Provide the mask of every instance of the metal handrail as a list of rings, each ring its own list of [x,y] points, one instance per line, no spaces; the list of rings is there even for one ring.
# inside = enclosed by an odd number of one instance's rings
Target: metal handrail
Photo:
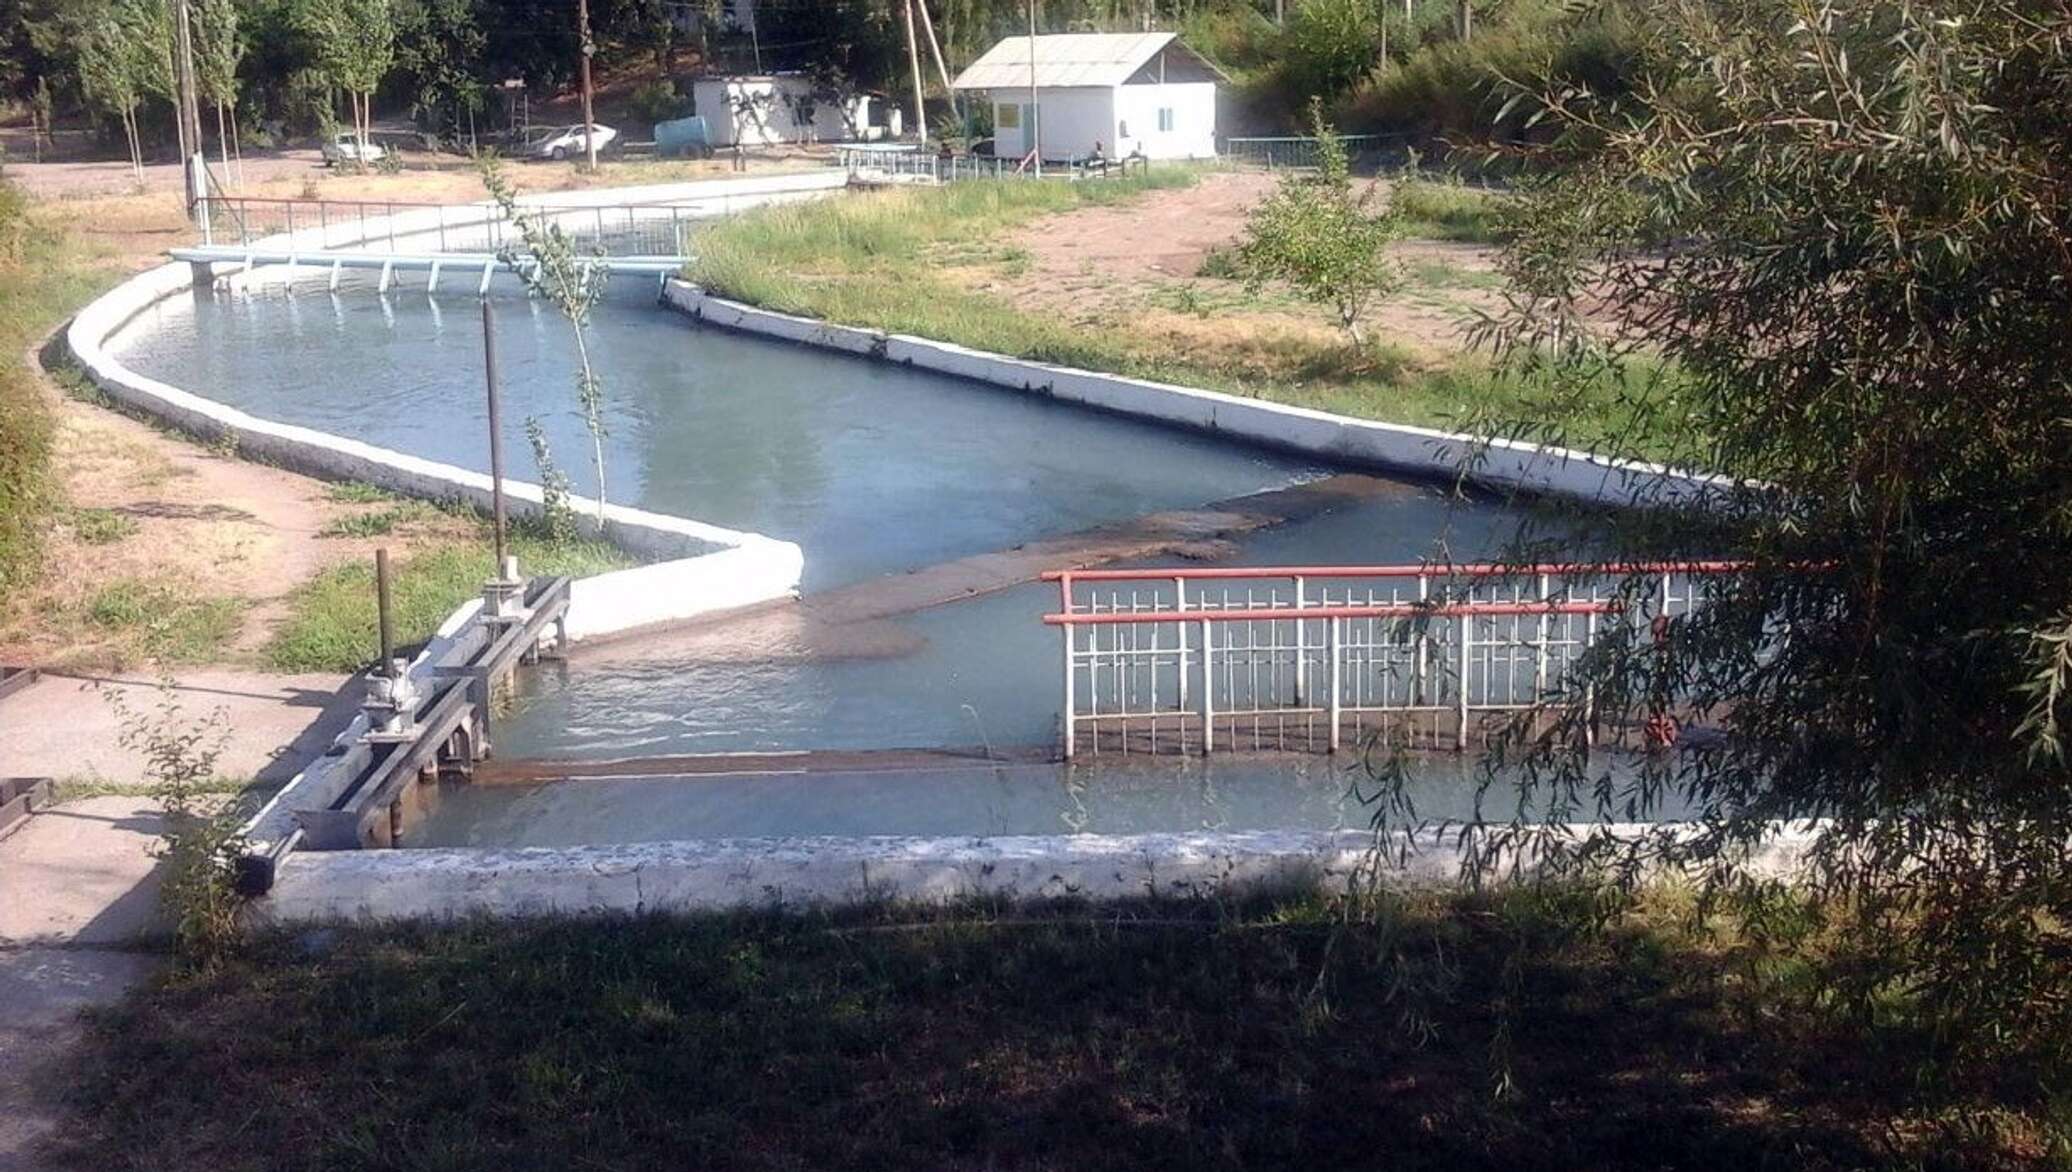
[[[1062,751],[1069,760],[1082,745],[1151,752],[1232,747],[1248,728],[1252,745],[1340,748],[1346,729],[1420,722],[1431,741],[1465,750],[1479,718],[1534,709],[1561,698],[1561,681],[1605,630],[1692,611],[1702,600],[1697,580],[1748,571],[1748,561],[1694,559],[1670,561],[1247,566],[1056,570],[1041,576],[1060,585],[1060,606],[1041,621],[1062,631],[1063,646]],[[1619,579],[1654,579],[1635,593],[1618,587]]]

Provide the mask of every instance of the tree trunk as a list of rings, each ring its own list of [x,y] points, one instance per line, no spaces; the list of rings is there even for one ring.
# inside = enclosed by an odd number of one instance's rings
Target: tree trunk
[[[235,186],[242,188],[241,134],[234,103],[229,110],[233,157],[236,163]]]
[[[122,115],[129,151],[134,180],[141,186],[145,180],[141,155],[141,146],[135,118],[135,106],[130,106],[123,110]]]
[[[226,182],[228,181],[230,169],[229,156],[229,142],[224,104],[220,100],[214,104],[219,134],[219,154],[224,170]]]

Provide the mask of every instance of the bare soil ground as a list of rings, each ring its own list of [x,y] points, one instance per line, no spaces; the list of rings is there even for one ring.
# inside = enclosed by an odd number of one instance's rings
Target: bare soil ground
[[[1239,281],[1201,274],[1213,250],[1235,246],[1250,210],[1275,190],[1276,176],[1259,172],[1220,172],[1207,175],[1193,187],[1152,191],[1125,206],[1087,207],[1033,222],[1011,236],[1008,264],[966,274],[971,287],[994,293],[1022,306],[1065,314],[1080,324],[1100,325],[1129,320],[1136,331],[1180,353],[1226,353],[1234,363],[1249,363],[1265,351],[1337,344],[1339,333],[1330,311],[1273,288],[1250,296]],[[1392,249],[1409,281],[1404,291],[1375,310],[1369,327],[1373,338],[1430,358],[1461,350],[1476,311],[1494,309],[1501,303],[1493,250],[1487,246],[1407,239]]]

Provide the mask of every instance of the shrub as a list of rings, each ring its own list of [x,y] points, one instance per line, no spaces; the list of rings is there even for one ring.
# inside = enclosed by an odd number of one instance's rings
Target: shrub
[[[1375,5],[1368,0],[1304,0],[1289,19],[1282,43],[1283,72],[1288,86],[1296,94],[1333,100],[1346,92],[1372,69],[1380,58],[1380,32]]]
[[[688,109],[688,100],[678,92],[674,83],[667,80],[645,82],[636,88],[629,97],[629,108],[639,121],[651,123],[664,122],[684,116]]]

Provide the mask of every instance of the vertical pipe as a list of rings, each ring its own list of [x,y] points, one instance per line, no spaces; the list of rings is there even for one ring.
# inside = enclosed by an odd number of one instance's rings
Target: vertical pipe
[[[390,576],[388,552],[384,546],[376,549],[376,582],[378,635],[381,671],[393,679],[400,673],[395,669],[391,608]]]
[[[1203,721],[1203,752],[1205,756],[1214,750],[1213,720],[1214,716],[1213,693],[1213,650],[1211,622],[1204,618],[1200,624],[1202,640],[1201,658],[1203,673],[1202,700],[1201,706]]]
[[[1544,695],[1547,687],[1547,643],[1549,631],[1549,617],[1543,613],[1538,619],[1535,663],[1534,702]],[[1548,574],[1542,573],[1539,577],[1539,601],[1543,606],[1549,602],[1550,583]]]
[[[489,451],[492,478],[493,538],[495,562],[495,577],[505,577],[507,517],[504,489],[503,464],[500,418],[500,399],[494,335],[493,303],[486,296],[481,303],[482,316]]]
[[[1075,627],[1068,622],[1061,625],[1063,636],[1063,707],[1062,711],[1063,755],[1068,762],[1074,756],[1076,735],[1074,661]],[[1072,582],[1070,574],[1062,574],[1060,578],[1061,605],[1060,613],[1070,616],[1072,612]]]
[[[1299,616],[1294,622],[1295,646],[1294,699],[1296,707],[1306,707],[1309,695],[1306,632],[1306,623]],[[1293,579],[1293,606],[1298,611],[1304,607],[1304,578],[1296,575]]]
[[[1187,629],[1185,623],[1175,623],[1175,628],[1178,633],[1177,663],[1178,667],[1177,709],[1183,712],[1187,709],[1189,692],[1188,675]],[[1186,578],[1177,576],[1174,580],[1176,591],[1176,611],[1182,614],[1186,612]]]
[[[1470,641],[1472,620],[1470,615],[1463,613],[1459,617],[1459,671],[1457,705],[1457,725],[1456,748],[1464,752],[1468,745],[1470,712],[1469,691],[1471,667]]]
[[[1333,617],[1327,624],[1328,687],[1329,691],[1329,750],[1335,754],[1341,747],[1341,731],[1342,709],[1341,678],[1342,619]]]
[[[1584,742],[1586,749],[1594,744],[1595,699],[1594,682],[1586,685],[1584,695]],[[1586,617],[1585,651],[1594,642],[1597,626],[1597,614],[1593,611]]]

